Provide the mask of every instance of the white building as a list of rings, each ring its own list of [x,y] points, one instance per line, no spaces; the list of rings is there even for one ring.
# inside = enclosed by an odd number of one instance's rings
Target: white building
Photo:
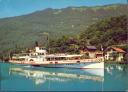
[[[114,47],[108,47],[106,50],[105,59],[108,60],[121,61],[123,61],[124,56],[125,52],[125,51],[120,48]]]

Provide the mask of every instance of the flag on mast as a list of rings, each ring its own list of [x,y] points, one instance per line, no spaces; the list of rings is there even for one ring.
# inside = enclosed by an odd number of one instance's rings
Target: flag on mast
[[[101,47],[102,52],[104,50],[102,44]]]

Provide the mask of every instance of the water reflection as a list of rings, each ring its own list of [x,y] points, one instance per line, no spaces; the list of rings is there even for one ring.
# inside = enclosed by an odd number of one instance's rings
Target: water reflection
[[[110,65],[106,65],[105,70],[106,74],[105,72],[105,76],[106,78],[104,79],[108,79],[108,76],[110,80],[110,77],[114,79],[113,81],[116,80],[121,81],[125,81],[121,83],[125,83],[126,79],[127,81],[128,71],[128,65],[114,64],[108,64]],[[106,80],[105,83],[109,81],[107,80]],[[115,85],[117,85],[116,83]],[[114,83],[113,82],[113,84],[114,84]],[[126,82],[126,84],[127,84],[127,83]]]
[[[110,64],[105,66],[105,70],[110,74],[112,74],[113,69],[114,70],[121,71],[127,71],[128,69],[128,65],[115,64]]]
[[[36,85],[40,84],[44,84],[46,81],[50,81],[57,82],[55,81],[62,82],[67,82],[71,81],[75,79],[76,81],[76,79],[79,80],[91,80],[100,82],[104,81],[104,71],[103,69],[99,70],[93,70],[95,69],[91,70],[88,69],[84,70],[80,70],[66,69],[68,70],[64,69],[66,70],[53,69],[49,70],[51,69],[46,69],[44,68],[40,70],[34,68],[33,70],[33,68],[17,67],[18,68],[14,67],[16,68],[10,68],[9,70],[9,74],[12,75],[18,75],[23,76],[27,78],[33,80]]]
[[[91,69],[73,69],[55,68],[51,68],[35,67],[9,64],[0,64],[0,68],[1,73],[0,77],[1,85],[1,90],[6,91],[6,90],[13,91],[11,90],[24,91],[32,91],[30,90],[39,91],[75,91],[73,90],[80,91],[118,91],[126,91],[128,88],[128,65],[112,64],[106,64],[105,66],[105,70]]]

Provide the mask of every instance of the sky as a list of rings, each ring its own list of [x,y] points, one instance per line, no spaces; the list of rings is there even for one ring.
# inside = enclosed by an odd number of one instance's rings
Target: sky
[[[0,18],[12,17],[17,16],[28,14],[36,11],[42,10],[48,8],[52,8],[56,9],[65,8],[71,6],[77,6],[75,7],[82,6],[99,6],[111,4],[118,4],[118,3],[122,4],[126,4],[127,2],[127,0],[0,0]]]

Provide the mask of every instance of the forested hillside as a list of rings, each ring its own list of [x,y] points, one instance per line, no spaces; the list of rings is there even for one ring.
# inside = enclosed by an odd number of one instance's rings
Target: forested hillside
[[[96,23],[91,25],[83,32],[82,32],[80,36],[81,40],[86,41],[84,42],[89,42],[89,44],[96,45],[101,45],[101,44],[105,46],[109,46],[119,44],[126,44],[128,37],[127,39],[128,33],[128,16],[124,15],[123,16],[115,17],[107,18]]]
[[[107,18],[97,22],[96,23],[91,25],[85,30],[75,37],[64,36],[57,40],[53,40],[50,42],[50,46],[52,50],[50,51],[57,52],[80,52],[78,51],[85,48],[85,46],[92,45],[93,45],[100,49],[101,49],[101,45],[105,50],[106,47],[114,45],[116,46],[116,45],[124,48],[124,50],[128,49],[127,45],[128,41],[128,16],[124,15],[121,16],[117,17],[115,17]]]
[[[0,50],[1,54],[4,50],[4,52],[11,50],[13,50],[19,48],[31,47],[34,45],[35,41],[40,41],[38,42],[44,45],[47,42],[45,33],[49,34],[49,38],[52,39],[56,39],[54,40],[61,38],[63,35],[77,39],[78,34],[82,33],[81,34],[81,36],[80,41],[84,40],[84,43],[89,43],[93,45],[98,45],[101,43],[105,45],[105,46],[113,44],[113,40],[116,44],[121,43],[125,43],[126,39],[125,31],[126,32],[127,31],[125,26],[126,24],[126,18],[128,14],[128,5],[124,4],[120,4],[116,5],[101,6],[93,7],[70,7],[62,9],[46,9],[42,11],[38,11],[34,13],[27,15],[15,17],[10,18],[0,19]],[[114,18],[109,18],[111,17],[116,17]],[[126,16],[121,16],[121,15],[125,15]],[[120,16],[122,17],[117,17]]]

